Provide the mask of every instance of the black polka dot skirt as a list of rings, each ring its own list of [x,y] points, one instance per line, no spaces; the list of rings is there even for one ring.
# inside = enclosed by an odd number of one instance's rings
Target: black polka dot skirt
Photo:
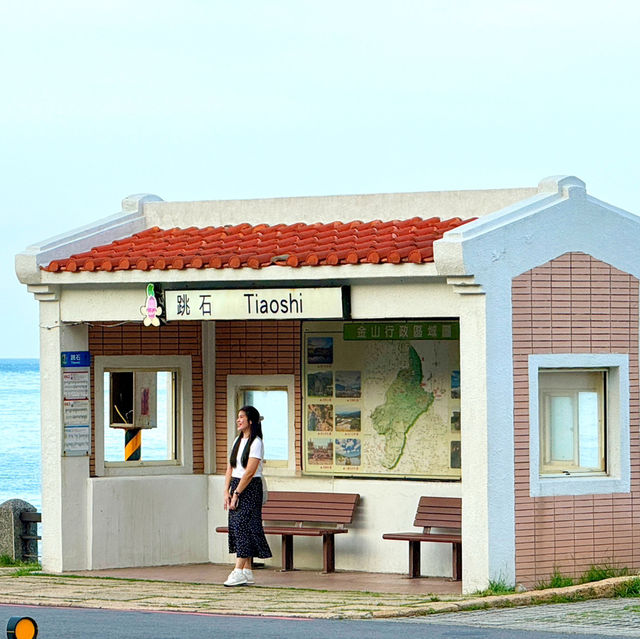
[[[254,477],[251,481],[243,490],[236,509],[228,511],[229,516],[228,525],[229,531],[228,540],[230,553],[235,553],[238,558],[249,558],[253,557],[265,559],[272,557],[271,551],[264,533],[262,522],[262,502],[263,492],[262,481],[260,477]],[[240,480],[232,477],[230,487],[232,493],[235,489]]]

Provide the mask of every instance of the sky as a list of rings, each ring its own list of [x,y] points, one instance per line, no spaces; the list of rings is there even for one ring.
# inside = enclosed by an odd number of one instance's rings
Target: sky
[[[639,153],[640,138],[640,4],[635,0],[321,0],[152,0],[33,0],[18,2],[0,1],[0,54],[3,88],[0,104],[0,292],[5,305],[0,317],[0,357],[38,357],[38,303],[16,279],[13,257],[29,245],[119,212],[124,196],[151,192],[168,201],[502,188],[534,186],[548,175],[571,174],[585,180],[589,194],[640,215]]]

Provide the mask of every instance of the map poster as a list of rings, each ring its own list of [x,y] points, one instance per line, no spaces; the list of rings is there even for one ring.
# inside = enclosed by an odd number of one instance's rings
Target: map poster
[[[303,425],[304,473],[317,474],[459,479],[461,471],[460,446],[460,407],[459,328],[456,321],[425,320],[406,322],[304,322],[303,327]]]

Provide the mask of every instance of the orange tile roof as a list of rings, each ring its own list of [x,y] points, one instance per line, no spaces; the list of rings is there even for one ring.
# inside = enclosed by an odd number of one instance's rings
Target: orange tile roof
[[[361,221],[307,224],[303,223],[253,226],[245,223],[232,226],[198,228],[194,227],[165,229],[154,227],[133,235],[67,258],[54,260],[42,269],[51,272],[101,271],[206,268],[249,268],[257,269],[275,265],[294,267],[367,263],[420,263],[433,262],[433,243],[446,232],[470,221],[454,218],[445,221],[435,218],[424,219],[415,217],[407,220],[359,222]]]

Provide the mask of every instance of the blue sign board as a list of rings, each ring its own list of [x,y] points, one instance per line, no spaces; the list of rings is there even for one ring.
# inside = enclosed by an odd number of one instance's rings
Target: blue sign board
[[[89,351],[70,351],[61,353],[61,368],[67,368],[90,367],[91,359],[91,355]]]

